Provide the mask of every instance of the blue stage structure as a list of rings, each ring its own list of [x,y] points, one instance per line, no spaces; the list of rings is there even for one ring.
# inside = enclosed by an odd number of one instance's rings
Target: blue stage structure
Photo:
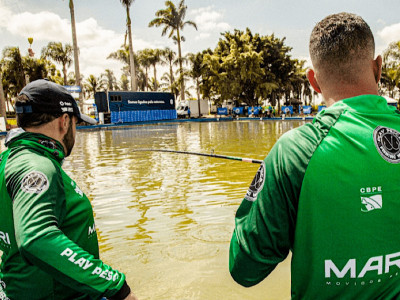
[[[107,92],[99,92],[95,94],[95,101],[98,112],[109,113],[111,123],[127,123],[148,121],[176,119],[177,115],[175,107],[175,98],[172,93],[154,92],[139,92],[117,91],[109,91]]]

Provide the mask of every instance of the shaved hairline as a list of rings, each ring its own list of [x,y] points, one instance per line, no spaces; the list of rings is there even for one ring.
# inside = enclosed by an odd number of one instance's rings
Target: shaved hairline
[[[309,47],[311,60],[315,69],[322,73],[329,73],[332,75],[339,73],[343,76],[350,77],[357,76],[356,71],[363,67],[363,63],[374,58],[375,46],[374,38],[371,30],[367,23],[361,17],[354,14],[346,13],[338,13],[340,14],[329,15],[318,23],[314,28],[311,35]]]

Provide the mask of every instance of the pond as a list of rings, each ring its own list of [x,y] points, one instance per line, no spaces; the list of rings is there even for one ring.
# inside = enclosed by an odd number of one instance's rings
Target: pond
[[[168,149],[199,152],[262,159],[266,156],[277,139],[285,132],[306,122],[304,121],[251,121],[166,123],[154,125],[140,125],[103,130],[79,130],[74,150],[64,164],[64,168],[91,200],[94,210],[100,246],[101,258],[107,263],[125,273],[129,284],[139,299],[290,299],[290,260],[286,260],[262,283],[249,289],[241,287],[232,280],[228,268],[229,244],[234,227],[234,215],[260,165],[237,161],[189,155],[155,152],[133,152],[140,148]],[[4,137],[0,150],[4,150]]]

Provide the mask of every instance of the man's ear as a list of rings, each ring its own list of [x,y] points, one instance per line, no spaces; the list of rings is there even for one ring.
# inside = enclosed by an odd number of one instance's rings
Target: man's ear
[[[373,67],[375,79],[376,83],[378,83],[381,77],[382,71],[382,59],[381,55],[378,55],[376,59],[375,58]]]
[[[63,134],[65,134],[68,130],[69,126],[70,118],[68,114],[63,114],[60,118],[59,116],[59,121],[58,123],[60,132]]]
[[[307,78],[309,81],[314,90],[318,93],[321,93],[321,89],[320,89],[319,85],[315,76],[315,73],[313,69],[307,69],[306,74]]]

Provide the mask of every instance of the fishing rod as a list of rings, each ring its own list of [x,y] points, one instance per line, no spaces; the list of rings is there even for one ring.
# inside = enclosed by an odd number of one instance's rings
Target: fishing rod
[[[240,161],[252,163],[260,164],[264,161],[255,159],[238,157],[222,155],[214,154],[214,153],[213,149],[210,154],[204,153],[195,152],[183,151],[172,150],[164,149],[148,149],[144,148],[142,149],[135,149],[131,151],[136,152],[148,151],[155,152],[162,152],[173,153],[184,154],[202,156],[218,158],[225,159]]]

